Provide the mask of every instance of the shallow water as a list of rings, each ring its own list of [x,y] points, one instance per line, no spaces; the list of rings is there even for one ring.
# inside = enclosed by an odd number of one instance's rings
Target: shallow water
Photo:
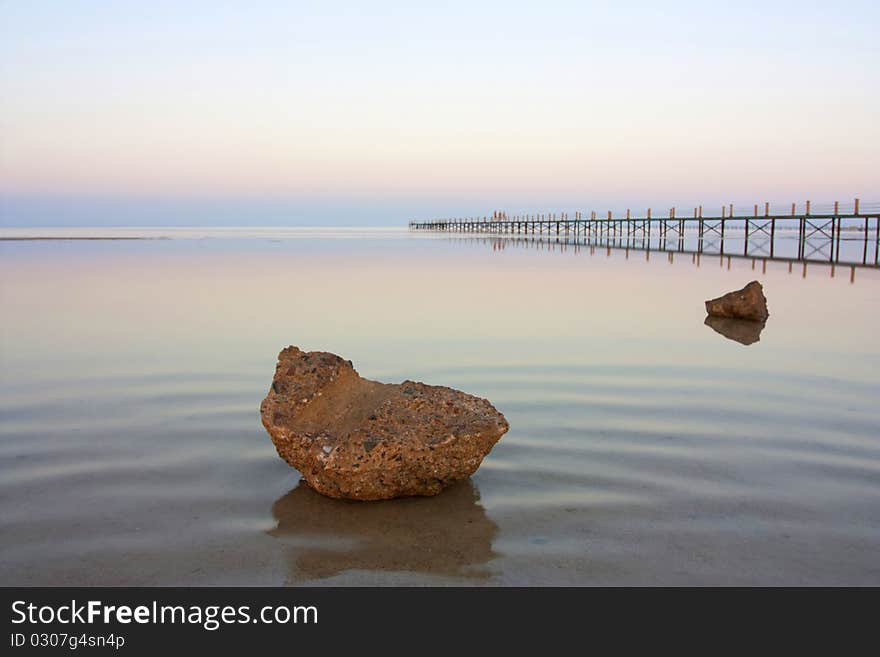
[[[880,271],[818,265],[802,266],[705,257],[591,249],[387,231],[165,231],[157,241],[0,241],[0,584],[222,584],[880,584],[880,345],[877,341]],[[512,425],[472,479],[433,497],[364,504],[325,499],[298,484],[298,474],[279,459],[259,420],[259,404],[271,381],[277,352],[287,344],[335,352],[351,360],[363,376],[393,382],[409,378],[460,388],[491,400]],[[704,325],[703,301],[755,279],[763,281],[772,314],[758,341],[745,347]]]

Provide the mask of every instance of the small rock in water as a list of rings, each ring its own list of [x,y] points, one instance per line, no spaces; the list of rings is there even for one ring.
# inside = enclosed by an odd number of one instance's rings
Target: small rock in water
[[[418,495],[435,495],[453,482],[469,477],[509,427],[505,418],[488,401],[450,388],[408,381],[398,384],[386,384],[361,378],[350,362],[327,352],[305,352],[292,345],[280,352],[272,385],[261,405],[261,418],[280,456],[302,474],[305,482],[315,490],[330,497],[363,500],[375,500]]]
[[[710,316],[726,318],[742,319],[763,322],[768,318],[767,302],[761,284],[757,281],[752,281],[740,290],[735,291],[705,302],[706,310]]]

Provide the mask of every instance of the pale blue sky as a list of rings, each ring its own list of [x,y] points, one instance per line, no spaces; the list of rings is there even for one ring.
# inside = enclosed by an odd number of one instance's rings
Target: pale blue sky
[[[880,46],[877,2],[446,2],[427,9],[404,2],[6,2],[0,9],[0,225],[55,224],[235,224],[400,223],[410,217],[484,213],[500,206],[512,211],[617,208],[623,206],[849,198],[880,200]]]

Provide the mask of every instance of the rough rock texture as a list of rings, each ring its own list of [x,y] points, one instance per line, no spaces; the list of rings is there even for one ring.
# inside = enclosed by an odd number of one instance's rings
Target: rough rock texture
[[[743,289],[735,291],[705,302],[707,312],[710,316],[742,319],[763,322],[768,318],[767,302],[761,284],[755,280],[746,285]]]
[[[761,322],[749,320],[721,317],[707,316],[704,323],[720,334],[729,339],[740,343],[744,345],[749,345],[759,341],[761,332],[765,326],[765,322]]]
[[[350,362],[327,352],[305,352],[292,345],[280,352],[272,385],[261,405],[261,418],[281,457],[302,473],[305,483],[329,497],[368,500],[420,495],[434,495],[453,482],[470,476],[502,435],[509,429],[506,419],[487,401],[453,389],[408,381],[398,384],[385,384],[361,378]]]

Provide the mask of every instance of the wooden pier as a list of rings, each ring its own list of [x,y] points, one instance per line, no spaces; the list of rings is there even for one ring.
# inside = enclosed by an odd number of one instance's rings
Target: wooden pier
[[[674,207],[657,217],[649,207],[643,216],[634,216],[629,209],[616,216],[610,211],[600,217],[596,212],[550,213],[511,215],[504,211],[495,211],[492,216],[411,221],[409,229],[459,233],[540,237],[570,237],[591,244],[647,250],[673,250],[686,253],[732,255],[794,261],[844,263],[872,267],[880,267],[880,203],[864,204],[857,199],[845,205],[837,202],[816,206],[807,201],[800,209],[794,202],[784,213],[767,203],[754,205],[747,213],[736,212],[733,204],[721,207],[721,213],[706,217],[701,206],[694,207],[692,214],[682,215]],[[795,249],[779,253],[781,246],[790,246],[796,239]],[[847,244],[841,256],[841,243]]]

